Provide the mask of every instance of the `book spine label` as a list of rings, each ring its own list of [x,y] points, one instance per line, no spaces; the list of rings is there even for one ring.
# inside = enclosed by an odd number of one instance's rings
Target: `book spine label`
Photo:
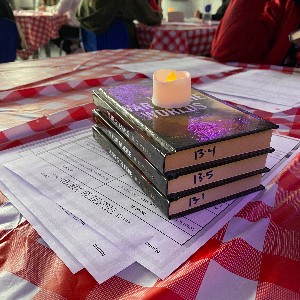
[[[93,135],[95,139],[108,153],[116,162],[135,182],[164,214],[169,217],[169,202],[151,183],[133,164],[130,160],[128,160],[116,146],[100,131],[94,126],[93,129]]]
[[[167,195],[168,186],[168,182],[167,178],[154,167],[137,148],[135,148],[131,142],[119,133],[114,126],[110,124],[106,117],[96,113],[97,112],[93,112],[93,117],[97,125],[99,130],[103,131],[106,135],[124,154],[129,159],[135,164],[160,191],[162,194]]]
[[[188,212],[186,210],[174,212],[174,213],[170,215],[170,219],[177,218],[202,210],[231,200],[241,197],[245,196],[252,193],[257,192],[264,189],[264,185],[259,185],[257,186],[249,189],[232,195],[227,196],[217,200],[203,204],[200,205],[202,206],[196,206],[192,208],[189,208]],[[195,197],[197,198],[191,198],[189,204],[191,204],[191,202],[198,201],[199,197]]]
[[[120,112],[113,108],[101,98],[96,95],[93,95],[94,103],[96,106],[98,111],[105,115],[118,129],[121,132],[134,144],[161,173],[164,173],[164,165],[165,155],[162,146],[153,140],[149,140],[149,136],[142,130],[133,123],[129,118],[122,116]]]

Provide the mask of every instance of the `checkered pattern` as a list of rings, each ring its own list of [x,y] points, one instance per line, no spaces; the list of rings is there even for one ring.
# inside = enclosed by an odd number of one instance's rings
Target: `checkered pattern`
[[[117,76],[121,77],[125,75],[131,75],[126,71],[113,67],[117,63],[121,64],[138,62],[157,61],[167,59],[184,57],[185,55],[163,52],[154,50],[152,51],[137,49],[123,50],[122,49],[113,51],[107,50],[94,52],[82,53],[42,60],[38,60],[18,61],[13,64],[1,64],[0,69],[0,101],[9,100],[14,93],[18,93],[25,88],[45,85],[52,86],[59,83],[72,86],[76,88],[80,88],[84,81],[91,83],[96,78],[109,78],[113,76]],[[20,97],[28,97],[27,94]]]
[[[214,236],[179,268],[164,280],[155,280],[150,284],[145,284],[148,275],[141,270],[135,272],[131,267],[126,272],[113,277],[102,284],[98,284],[85,269],[74,275],[42,240],[32,227],[0,192],[0,299],[17,299],[26,297],[30,299],[98,299],[102,300],[129,299],[160,299],[211,300],[254,299],[259,300],[272,299],[300,299],[300,167],[300,154],[266,189],[262,196],[249,203]],[[7,112],[0,117],[0,124],[7,128],[0,133],[1,150],[66,131],[71,130],[76,121],[89,120],[93,106],[89,89],[100,85],[142,76],[115,69],[112,62],[142,61],[180,57],[179,54],[149,50],[131,50],[96,52],[92,60],[85,54],[70,55],[65,63],[66,67],[57,70],[55,66],[60,64],[61,60],[52,59],[42,62],[24,62],[23,66],[30,64],[31,72],[40,74],[26,83],[21,81],[21,87],[17,86],[18,81],[2,83],[2,92],[0,92],[0,110]],[[279,124],[281,133],[300,138],[300,108],[294,108],[288,111],[273,114],[249,109],[253,112]],[[3,64],[0,68],[0,75],[14,68],[15,64]],[[41,63],[53,64],[51,74],[44,73]],[[198,82],[217,79],[221,76],[204,76],[193,80]],[[266,66],[242,65],[246,68],[265,68]],[[80,64],[84,69],[71,72],[71,69]],[[23,119],[19,119],[20,115],[25,115]],[[20,67],[19,72],[26,72]],[[134,272],[134,276],[128,275]]]
[[[51,296],[55,299],[189,299],[210,299],[214,300],[227,299],[300,299],[299,272],[300,265],[299,186],[294,186],[300,166],[300,157],[294,160],[291,167],[284,172],[272,186],[268,187],[265,194],[262,198],[250,203],[176,271],[163,281],[159,280],[151,287],[142,286],[123,277],[115,276],[102,284],[97,284],[93,278],[84,270],[73,276],[51,250],[38,242],[38,235],[27,222],[15,225],[11,228],[0,230],[1,241],[0,248],[5,251],[5,242],[12,244],[18,244],[18,248],[7,247],[7,252],[15,255],[7,255],[5,262],[0,268],[0,282],[5,271],[11,279],[15,275],[19,276],[19,282],[14,283],[21,285],[21,281],[27,281],[34,293],[34,299],[46,299]],[[269,197],[267,193],[271,194],[274,199],[273,206],[265,204],[265,198]],[[2,290],[5,285],[0,284],[0,296]],[[143,272],[135,276],[144,276]]]
[[[209,55],[212,39],[217,28],[216,24],[210,26],[205,24],[185,25],[175,25],[171,23],[166,23],[159,26],[147,26],[140,23],[137,27],[138,40],[142,49],[151,49],[162,50],[171,52],[189,54],[205,56]]]
[[[46,136],[51,133],[53,128],[89,117],[92,108],[91,91],[99,86],[123,80],[145,77],[141,74],[131,73],[112,66],[118,61],[119,63],[138,62],[153,60],[160,60],[177,57],[182,57],[182,55],[158,51],[138,50],[121,50],[111,51],[107,50],[99,52],[78,54],[44,60],[24,61],[11,64],[2,64],[0,68],[0,110],[5,113],[0,119],[0,149],[5,149],[26,142],[39,132],[47,130]],[[20,86],[16,87],[16,82],[20,82]],[[28,77],[28,73],[33,75]]]
[[[64,14],[63,16],[53,15],[49,13],[41,12],[29,11],[17,11],[14,13],[16,21],[19,25],[24,35],[26,41],[27,47],[25,50],[18,50],[17,53],[21,58],[26,59],[31,55],[38,49],[48,43],[50,40],[58,37],[58,32],[61,26],[67,22],[67,18]]]

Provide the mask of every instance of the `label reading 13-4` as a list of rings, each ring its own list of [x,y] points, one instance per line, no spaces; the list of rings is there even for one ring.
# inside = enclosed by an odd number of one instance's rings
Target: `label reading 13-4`
[[[197,160],[203,158],[204,156],[211,155],[213,157],[215,156],[216,150],[216,146],[213,146],[207,149],[205,149],[201,148],[194,152],[194,159]]]

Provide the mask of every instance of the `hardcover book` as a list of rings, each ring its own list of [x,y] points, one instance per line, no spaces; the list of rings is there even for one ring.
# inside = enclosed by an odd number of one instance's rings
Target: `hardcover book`
[[[100,131],[119,148],[122,152],[147,177],[163,195],[171,199],[176,197],[177,192],[183,195],[194,193],[198,190],[201,189],[201,190],[220,185],[244,178],[269,171],[265,166],[267,156],[267,152],[257,153],[253,152],[246,158],[233,162],[227,164],[212,166],[204,168],[202,166],[197,170],[190,173],[186,173],[182,174],[175,171],[173,172],[169,172],[165,175],[157,170],[137,148],[120,132],[117,129],[110,120],[96,110],[94,110],[93,115],[98,131]]]
[[[170,219],[186,215],[193,212],[230,200],[255,192],[264,188],[260,183],[262,175],[259,174],[211,188],[199,191],[190,195],[179,195],[175,198],[169,199],[162,194],[132,162],[124,155],[122,151],[95,126],[93,126],[93,135],[96,140],[112,157],[125,171],[132,179],[144,192],[166,216]]]
[[[277,128],[278,126],[244,110],[234,107],[197,90],[192,89],[191,103],[183,108],[163,109],[152,104],[152,79],[140,79],[127,82],[123,82],[103,87],[93,92],[93,100],[99,111],[110,119],[115,125],[144,155],[160,172],[165,174],[175,170],[180,170],[184,173],[191,172],[200,165],[214,163],[220,164],[234,161],[246,156],[251,152],[264,151],[272,151],[270,144],[273,129]]]

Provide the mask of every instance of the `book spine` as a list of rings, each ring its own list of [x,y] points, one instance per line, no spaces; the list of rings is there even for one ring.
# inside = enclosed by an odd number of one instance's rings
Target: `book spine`
[[[112,124],[110,124],[106,117],[93,111],[93,118],[98,126],[98,129],[104,132],[109,139],[121,150],[123,154],[135,164],[146,176],[157,188],[162,194],[167,195],[168,185],[168,181],[166,177],[156,169],[134,145],[120,133],[117,130]]]
[[[266,155],[261,155],[227,164],[217,167],[190,173],[183,174],[176,178],[169,178],[158,171],[129,140],[123,135],[118,130],[101,112],[96,112],[94,109],[93,114],[93,118],[97,125],[97,128],[101,131],[121,150],[124,155],[134,163],[136,167],[142,171],[145,175],[156,187],[164,196],[170,200],[179,198],[183,196],[191,194],[234,181],[269,171],[269,168],[264,168],[264,164],[266,159]],[[236,172],[241,163],[248,167],[243,172],[239,173]],[[243,163],[249,160],[254,162],[252,163]],[[213,180],[215,175],[219,180]],[[219,171],[223,175],[217,175]],[[169,184],[172,187],[169,191]],[[223,167],[226,171],[222,172]],[[259,163],[255,161],[259,159]]]
[[[127,117],[115,106],[107,102],[109,100],[103,98],[96,94],[94,94],[93,97],[94,104],[96,105],[98,111],[105,115],[132,143],[136,146],[155,167],[162,173],[164,173],[164,162],[166,154],[163,147],[148,135],[134,123],[131,119]]]
[[[200,210],[206,209],[213,206],[224,203],[231,200],[248,195],[249,194],[260,191],[264,189],[264,186],[262,185],[258,185],[258,186],[251,188],[241,192],[235,193],[237,194],[230,195],[214,201],[192,208],[187,211],[183,211],[172,214],[169,218],[172,219],[177,218],[196,212]]]
[[[107,152],[116,162],[134,181],[144,192],[163,213],[169,218],[169,202],[151,183],[144,175],[142,172],[137,169],[131,161],[127,159],[117,147],[100,131],[93,125],[93,135],[95,139]]]
[[[185,215],[219,203],[221,203],[265,188],[259,184],[261,176],[257,175],[243,180],[254,180],[253,186],[249,186],[244,191],[242,181],[238,182],[232,182],[234,190],[233,192],[225,186],[221,187],[222,191],[221,193],[217,190],[217,194],[223,195],[207,202],[198,204],[198,202],[205,200],[207,191],[200,192],[177,200],[178,201],[170,201],[159,192],[155,187],[135,165],[127,158],[115,144],[110,141],[108,137],[94,126],[93,127],[93,135],[95,139],[107,152],[116,162],[134,181],[163,213],[170,219]],[[178,203],[179,207],[171,209],[171,205],[177,206]],[[214,194],[214,188],[213,190],[207,192]],[[207,197],[211,199],[211,195]],[[182,206],[182,210],[178,208]],[[255,186],[256,182],[259,185]]]

